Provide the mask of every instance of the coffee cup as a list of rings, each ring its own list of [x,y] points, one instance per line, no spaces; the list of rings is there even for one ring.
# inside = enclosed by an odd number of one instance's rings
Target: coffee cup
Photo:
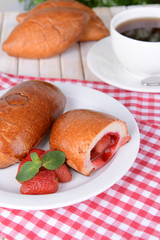
[[[150,39],[147,40],[143,38],[141,39],[133,38],[129,35],[123,35],[128,31],[132,32],[135,27],[135,21],[137,25],[137,29],[145,28],[150,26],[151,30],[156,27],[160,38],[160,7],[139,7],[125,10],[117,14],[112,18],[110,26],[112,47],[117,58],[124,66],[126,68],[133,73],[137,75],[144,76],[159,74],[160,72],[160,40],[156,40]],[[150,31],[150,38],[153,38],[152,33]],[[141,23],[147,21],[144,25]]]

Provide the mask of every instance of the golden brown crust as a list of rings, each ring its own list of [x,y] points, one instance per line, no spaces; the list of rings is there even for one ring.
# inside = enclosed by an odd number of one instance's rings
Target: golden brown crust
[[[0,168],[6,167],[15,163],[23,159],[25,155],[39,143],[50,128],[53,122],[64,110],[66,101],[64,96],[62,92],[55,86],[46,82],[40,81],[28,81],[17,85],[11,89],[2,96],[0,100],[0,163]]]
[[[101,19],[97,16],[96,17],[92,17],[89,21],[88,24],[81,37],[79,40],[79,42],[93,41],[97,41],[109,35],[110,34],[108,29],[105,26]]]
[[[65,153],[68,165],[72,167],[77,171],[82,172],[85,176],[85,160],[90,147],[93,140],[97,135],[101,131],[107,126],[114,121],[117,120],[116,118],[107,114],[94,111],[90,110],[74,110],[63,114],[57,119],[53,125],[50,136],[50,148],[54,150],[59,150]]]
[[[31,15],[35,12],[39,10],[44,9],[56,7],[64,7],[80,9],[85,11],[92,15],[92,17],[96,17],[96,15],[92,9],[81,3],[76,1],[68,0],[52,0],[44,2],[43,2],[39,4],[29,11],[24,13],[21,13],[17,15],[16,19],[20,24],[27,16],[28,18],[30,14]]]
[[[56,7],[68,7],[78,9],[80,9],[87,12],[91,15],[91,17],[79,41],[95,41],[105,37],[109,35],[109,31],[105,26],[101,19],[97,16],[93,10],[85,5],[79,2],[75,1],[55,0],[50,0],[52,1],[47,1],[40,4],[35,7],[31,10],[27,12],[19,14],[16,19],[17,19],[18,22],[22,22],[25,18],[30,16],[35,12],[41,9],[44,9]]]
[[[44,9],[34,12],[31,16],[27,18],[21,23],[15,27],[11,33],[6,41],[2,44],[2,49],[12,56],[26,58],[48,58],[60,54],[71,46],[78,41],[82,34],[89,20],[90,16],[87,12],[76,9],[70,8],[57,8],[50,8]]]

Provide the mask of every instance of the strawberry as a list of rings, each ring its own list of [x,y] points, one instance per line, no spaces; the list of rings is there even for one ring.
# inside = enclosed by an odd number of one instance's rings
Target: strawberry
[[[20,192],[23,194],[47,194],[56,192],[58,188],[59,184],[59,182],[67,182],[71,180],[72,176],[68,168],[64,163],[65,159],[65,156],[63,152],[57,151],[52,151],[50,150],[46,151],[39,149],[34,149],[22,160],[19,166],[18,171],[16,178],[22,185],[21,184]],[[33,155],[31,159],[31,153],[38,153]]]
[[[113,155],[114,153],[115,152],[111,150],[113,149],[109,149],[106,151],[101,155],[95,158],[93,162],[92,160],[92,164],[93,164],[95,169],[101,168],[103,166],[108,162],[109,162],[109,161]]]
[[[110,135],[106,135],[100,140],[99,141],[93,149],[94,152],[98,153],[102,153],[106,150],[110,143],[110,139],[111,139]]]
[[[64,183],[71,181],[72,177],[71,172],[70,174],[69,168],[65,165],[67,164],[62,164],[60,167],[52,171],[54,171],[56,175],[56,178],[57,176],[59,182]]]
[[[58,190],[58,186],[59,186],[57,179],[56,181],[56,176],[54,172],[55,171],[45,170],[37,173],[34,177],[29,180],[26,181],[22,183],[20,190],[21,193],[24,194],[34,195],[41,194],[47,194],[54,193]]]
[[[20,169],[24,163],[26,163],[28,161],[32,161],[31,157],[30,156],[31,153],[36,152],[39,157],[41,157],[41,155],[42,155],[46,152],[44,150],[40,149],[35,149],[31,150],[27,156],[21,161],[18,167],[18,169],[17,174],[18,174]]]

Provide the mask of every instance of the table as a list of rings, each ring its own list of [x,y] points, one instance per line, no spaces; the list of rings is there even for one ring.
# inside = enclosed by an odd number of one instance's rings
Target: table
[[[159,150],[160,132],[160,113],[159,108],[160,102],[160,98],[159,94],[147,93],[138,93],[115,88],[104,83],[90,72],[86,64],[86,57],[89,50],[95,42],[89,42],[87,43],[77,43],[61,55],[50,59],[36,60],[19,59],[9,56],[0,49],[0,72],[7,73],[6,75],[0,74],[0,85],[1,89],[7,88],[16,84],[24,79],[34,79],[38,78],[49,79],[54,83],[55,79],[59,79],[63,78],[67,83],[69,78],[72,84],[82,85],[96,89],[110,95],[125,105],[131,112],[137,121],[140,130],[141,138],[141,144],[138,156],[135,162],[131,168],[122,179],[117,182],[114,186],[97,196],[75,205],[54,210],[34,211],[25,211],[10,209],[0,208],[0,236],[16,240],[27,239],[25,240],[34,239],[38,240],[45,239],[49,240],[68,239],[79,239],[88,240],[92,239],[99,240],[115,240],[126,239],[159,240],[160,238],[160,174],[160,154]],[[6,12],[0,14],[0,38],[2,43],[16,24],[15,18],[18,12]],[[100,8],[94,9],[98,16],[101,17],[108,28],[112,16],[127,7]],[[19,77],[19,75],[28,77]]]

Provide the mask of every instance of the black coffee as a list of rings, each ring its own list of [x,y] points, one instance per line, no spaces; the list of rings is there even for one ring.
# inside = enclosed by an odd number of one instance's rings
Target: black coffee
[[[140,19],[130,20],[118,25],[116,29],[118,32],[127,37],[138,40],[142,41],[153,42],[160,42],[160,18],[138,18]]]

